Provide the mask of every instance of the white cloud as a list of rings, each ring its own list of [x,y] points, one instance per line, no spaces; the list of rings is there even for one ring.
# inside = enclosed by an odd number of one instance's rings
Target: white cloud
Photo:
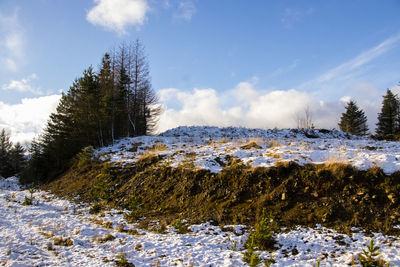
[[[101,26],[109,30],[114,31],[120,34],[126,34],[126,26],[138,25],[142,25],[144,22],[149,8],[148,4],[146,0],[93,0],[96,4],[87,14],[87,20],[92,24]]]
[[[309,106],[314,124],[317,128],[336,128],[341,114],[344,110],[345,105],[344,101],[350,99],[348,95],[334,101],[323,101],[308,93],[298,91],[293,89],[289,90],[259,91],[255,89],[253,84],[248,82],[241,82],[233,89],[227,92],[219,93],[213,89],[194,89],[189,92],[173,88],[159,90],[160,101],[165,109],[159,120],[159,132],[172,128],[183,125],[240,126],[254,128],[292,128],[297,126],[297,118],[304,116],[305,109]],[[376,100],[356,98],[357,103],[365,112],[368,117],[370,129],[374,131],[379,104]]]
[[[18,13],[17,8],[12,15],[8,16],[4,15],[0,13],[0,59],[1,65],[5,66],[8,70],[13,71],[17,71],[19,62],[20,64],[24,57],[24,53],[25,43],[23,31],[19,24]]]
[[[29,142],[41,132],[45,126],[50,114],[55,111],[56,108],[61,97],[61,95],[52,95],[35,98],[28,98],[22,99],[21,103],[12,105],[4,103],[0,101],[0,128],[5,128],[11,131],[11,138],[13,142]]]
[[[188,22],[191,21],[191,20],[193,16],[196,12],[197,10],[195,5],[193,1],[191,0],[183,0],[185,1],[180,1],[178,6],[178,10],[175,14],[174,17],[178,19],[182,19]]]
[[[5,84],[2,86],[2,90],[14,90],[20,92],[28,92],[39,95],[43,93],[42,92],[39,88],[36,88],[31,85],[30,84],[31,81],[37,78],[36,74],[31,74],[31,75],[27,77],[20,80],[13,80],[8,83],[9,84]]]

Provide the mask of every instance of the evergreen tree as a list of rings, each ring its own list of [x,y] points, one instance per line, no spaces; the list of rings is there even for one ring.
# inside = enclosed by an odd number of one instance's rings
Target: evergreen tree
[[[13,175],[19,174],[25,166],[26,164],[25,150],[19,142],[17,142],[12,148],[10,151],[10,164],[12,169]]]
[[[111,59],[109,54],[107,52],[103,58],[101,67],[98,76],[99,88],[101,97],[100,101],[101,101],[99,112],[102,119],[100,121],[100,126],[102,138],[102,145],[106,145],[110,142],[113,143],[114,139],[114,115],[115,111],[114,98],[114,78]]]
[[[378,114],[378,121],[376,131],[377,134],[381,135],[396,134],[399,128],[399,101],[396,95],[395,95],[388,89],[385,96],[383,98],[381,113]]]
[[[82,149],[87,146],[100,147],[106,144],[113,143],[115,139],[131,136],[150,134],[154,129],[156,118],[159,114],[159,109],[156,105],[158,100],[156,95],[151,86],[148,69],[148,64],[141,45],[138,40],[134,49],[128,49],[122,45],[119,55],[106,53],[103,57],[99,72],[95,73],[91,67],[84,71],[82,77],[76,79],[67,93],[63,94],[55,113],[51,114],[46,129],[40,138],[32,144],[30,151],[32,155],[23,177],[26,182],[32,177],[44,181],[54,178],[63,172],[69,165],[72,158]]]
[[[367,121],[367,117],[365,115],[363,110],[359,109],[355,102],[351,101],[347,103],[346,110],[344,113],[342,113],[341,119],[339,124],[339,128],[343,131],[351,134],[358,135],[366,135],[368,131]]]
[[[12,142],[10,141],[10,137],[8,133],[3,128],[0,133],[0,176],[7,177],[11,176],[12,174],[12,168],[10,162],[10,151],[12,147]]]

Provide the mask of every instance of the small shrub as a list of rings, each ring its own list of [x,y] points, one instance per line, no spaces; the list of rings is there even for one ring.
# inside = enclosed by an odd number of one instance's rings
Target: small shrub
[[[32,205],[33,203],[33,202],[32,198],[30,198],[26,196],[25,195],[24,202],[21,204],[25,206]]]
[[[377,251],[381,248],[379,246],[375,245],[373,240],[371,238],[371,241],[369,245],[367,245],[367,248],[362,251],[359,255],[358,259],[360,264],[364,267],[373,267],[377,266],[378,267],[389,266],[390,263],[386,262],[380,258],[380,253]]]
[[[83,148],[81,152],[79,152],[76,156],[77,166],[79,170],[83,170],[88,166],[89,166],[92,161],[92,157],[93,155],[94,149],[92,146],[88,146],[88,147]]]
[[[244,252],[243,261],[249,264],[249,266],[254,267],[261,263],[262,262],[261,258],[260,258],[258,253],[254,253],[254,250],[250,247]]]
[[[175,228],[176,229],[178,234],[183,234],[188,233],[191,231],[188,229],[189,225],[186,220],[184,220],[180,218],[179,218],[173,222],[171,226]]]
[[[102,169],[100,174],[96,176],[96,179],[92,187],[91,192],[91,196],[93,200],[108,200],[110,197],[110,187],[107,183],[112,180],[112,177],[110,173],[110,166],[107,164],[105,164]]]
[[[33,193],[35,192],[35,188],[33,182],[29,190],[30,196],[30,197],[25,196],[24,200],[25,201],[21,204],[25,206],[29,205],[32,205],[34,200],[34,198]]]
[[[135,267],[135,265],[131,263],[130,264],[126,258],[125,254],[121,251],[121,253],[117,255],[116,256],[116,260],[113,261],[116,263],[116,266],[123,267]]]
[[[134,193],[128,197],[128,208],[129,212],[124,214],[125,219],[129,222],[131,222],[138,218],[141,214],[141,204],[142,200],[141,196],[135,193]]]
[[[275,232],[278,228],[278,226],[272,214],[267,215],[264,208],[261,217],[256,225],[252,231],[251,229],[248,239],[246,240],[245,247],[251,247],[255,249],[266,250],[273,250],[276,242],[274,238]]]

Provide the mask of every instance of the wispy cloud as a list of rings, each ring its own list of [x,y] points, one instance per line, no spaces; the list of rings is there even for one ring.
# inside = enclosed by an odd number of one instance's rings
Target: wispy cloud
[[[95,5],[87,14],[87,19],[90,23],[104,27],[107,30],[114,31],[120,34],[126,34],[126,28],[129,26],[135,26],[142,25],[145,21],[147,12],[149,11],[149,6],[146,0],[94,0]]]
[[[27,77],[20,80],[11,80],[8,84],[4,84],[1,88],[2,88],[2,90],[12,90],[20,92],[31,92],[29,93],[40,95],[44,93],[40,90],[40,89],[33,86],[30,83],[37,78],[36,74],[31,74],[31,75]]]
[[[325,82],[344,75],[356,70],[366,64],[377,58],[396,46],[400,39],[400,34],[399,34],[385,40],[378,45],[360,54],[354,58],[330,70],[318,77],[315,81],[318,82]]]
[[[367,82],[368,82],[369,74],[371,74],[370,69],[373,67],[372,62],[399,45],[400,39],[400,34],[397,34],[383,41],[377,45],[357,55],[353,58],[323,73],[312,79],[301,84],[294,88],[302,90],[314,91],[315,94],[330,96],[340,94],[340,93],[344,94],[346,90],[350,90],[353,86]]]
[[[281,19],[282,24],[287,28],[292,28],[294,24],[295,24],[300,21],[306,16],[311,14],[315,11],[314,10],[313,8],[309,8],[306,10],[304,10],[296,8],[286,8],[283,15]]]
[[[182,19],[188,22],[191,21],[191,20],[193,16],[196,12],[197,10],[193,0],[183,0],[185,1],[180,1],[178,7],[177,11],[174,15],[174,18],[178,19]]]
[[[24,36],[22,28],[19,23],[18,13],[18,9],[15,9],[11,15],[7,15],[0,13],[0,58],[1,65],[5,66],[7,70],[12,71],[17,71],[20,64],[24,57],[24,53],[25,43]]]

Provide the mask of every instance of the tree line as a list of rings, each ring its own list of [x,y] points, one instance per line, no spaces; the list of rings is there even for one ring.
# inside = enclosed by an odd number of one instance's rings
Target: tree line
[[[151,85],[149,70],[149,64],[142,43],[138,40],[129,44],[122,44],[118,48],[104,54],[97,72],[91,67],[83,71],[83,75],[75,80],[67,93],[63,93],[55,113],[52,113],[43,134],[37,139],[32,142],[30,150],[31,157],[22,176],[24,181],[45,181],[54,178],[68,168],[71,160],[79,151],[88,146],[98,147],[113,144],[116,139],[151,134],[155,129],[158,116],[161,112],[156,94]]]
[[[400,101],[397,95],[396,95],[388,88],[383,98],[381,111],[378,115],[378,119],[377,126],[375,130],[376,133],[375,138],[380,139],[387,139],[394,140],[400,138]],[[364,135],[368,134],[367,118],[363,110],[358,107],[355,101],[351,100],[346,104],[345,111],[341,116],[340,121],[338,125],[341,131],[356,135]]]
[[[19,142],[13,144],[10,140],[10,135],[3,128],[0,133],[0,176],[4,177],[8,177],[20,174],[26,163],[25,150]]]

